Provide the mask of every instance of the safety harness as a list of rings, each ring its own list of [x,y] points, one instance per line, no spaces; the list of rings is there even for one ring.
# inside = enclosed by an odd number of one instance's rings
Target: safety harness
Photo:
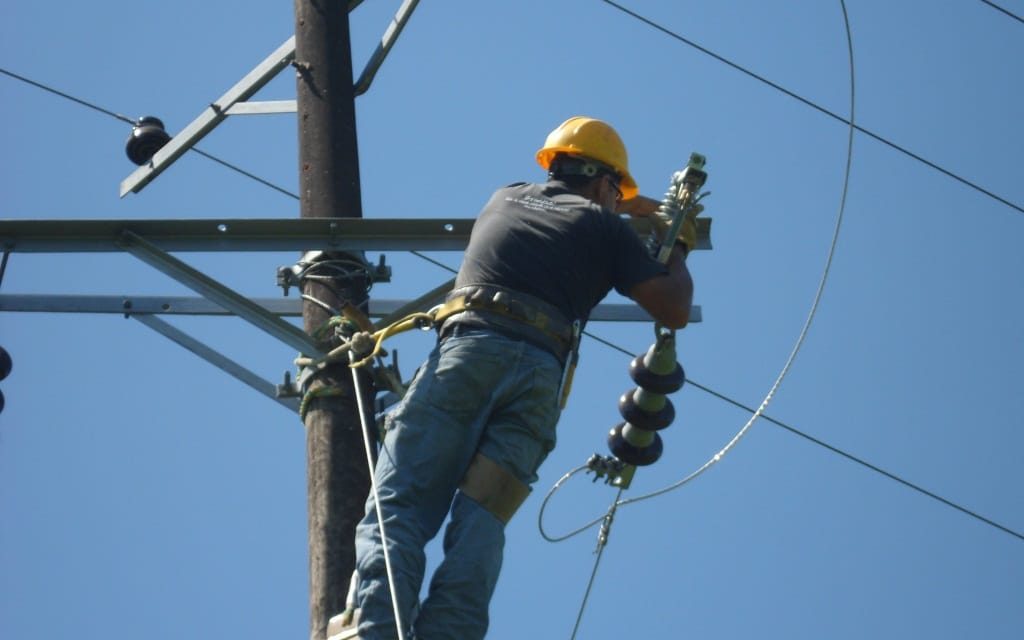
[[[564,366],[558,396],[560,408],[564,408],[570,392],[573,375],[577,364],[582,325],[580,320],[569,321],[561,311],[552,305],[531,295],[490,285],[468,285],[454,290],[446,297],[446,302],[430,312],[438,329],[440,339],[444,340],[456,325],[481,326],[533,344],[554,354]]]
[[[549,351],[564,362],[577,346],[572,323],[555,307],[533,296],[489,285],[469,285],[453,290],[446,298],[445,303],[431,311],[440,336],[443,340],[456,324],[482,326],[523,339]]]

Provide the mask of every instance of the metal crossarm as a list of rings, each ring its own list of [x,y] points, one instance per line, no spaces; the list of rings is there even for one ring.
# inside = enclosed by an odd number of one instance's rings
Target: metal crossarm
[[[296,45],[294,36],[292,36],[241,80],[214,102],[156,153],[146,164],[138,168],[120,184],[120,197],[132,192],[138,192],[218,125],[228,116],[228,112],[236,103],[245,101],[271,80],[294,59]]]
[[[250,300],[198,271],[135,234],[126,230],[118,242],[119,246],[144,262],[166,274],[297,350],[306,354],[319,356],[323,354],[313,339],[298,327],[276,316]]]
[[[454,219],[261,218],[248,219],[126,220],[0,220],[0,245],[13,252],[49,253],[100,252],[122,251],[117,242],[126,230],[142,237],[165,251],[290,251],[325,250],[330,251],[377,250],[461,251],[466,247],[474,220],[466,218]]]
[[[71,313],[102,314],[146,314],[200,316],[233,316],[232,312],[220,305],[201,297],[123,295],[29,294],[0,294],[0,312]],[[374,298],[369,301],[369,317],[391,319],[387,323],[414,311],[428,309],[432,306],[431,301],[443,298],[442,290],[446,284],[415,300]],[[601,303],[593,309],[589,319],[594,322],[653,322],[652,318],[641,308],[634,304]],[[282,298],[251,298],[253,303],[277,316],[301,317],[302,302],[296,299]],[[701,306],[695,305],[691,308],[690,323],[701,322]]]
[[[341,251],[357,250],[376,251],[461,251],[466,248],[475,220],[471,218],[414,218],[268,218],[214,219],[114,220],[0,220],[0,247],[15,253],[115,252],[121,250],[117,243],[123,232],[128,231],[143,237],[165,251],[300,251],[314,250]],[[697,218],[698,250],[709,250],[711,218]],[[642,237],[650,232],[650,225],[645,219],[630,219],[633,229]]]

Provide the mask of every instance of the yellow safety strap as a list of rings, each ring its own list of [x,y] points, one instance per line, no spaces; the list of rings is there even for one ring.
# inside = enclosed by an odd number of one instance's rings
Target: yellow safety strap
[[[418,312],[409,315],[371,334],[371,338],[374,342],[374,348],[368,356],[349,365],[354,368],[363,366],[371,362],[382,350],[384,340],[396,334],[416,328],[429,327],[434,325],[433,314]]]
[[[510,311],[509,307],[492,301],[469,301],[465,295],[459,295],[436,308],[432,313],[436,325],[441,326],[450,317],[464,311],[481,311],[494,312],[513,319],[541,332],[558,343],[568,347],[568,337],[552,329],[557,323],[551,317],[536,308],[529,317],[523,317]]]
[[[371,362],[382,350],[383,341],[396,334],[416,328],[441,327],[448,318],[464,311],[481,311],[494,312],[513,319],[539,331],[571,352],[575,352],[577,336],[567,336],[553,329],[560,323],[538,309],[532,308],[531,313],[525,316],[512,312],[508,305],[490,300],[470,300],[468,295],[459,295],[426,313],[420,312],[411,314],[375,332],[367,332],[375,344],[370,354],[358,361],[349,365],[352,367],[361,367]],[[362,326],[369,322],[365,320],[349,316],[353,321]],[[346,315],[353,312],[359,313],[357,309],[351,307]],[[563,384],[563,390],[567,391],[568,385]],[[569,359],[575,359],[570,352]]]

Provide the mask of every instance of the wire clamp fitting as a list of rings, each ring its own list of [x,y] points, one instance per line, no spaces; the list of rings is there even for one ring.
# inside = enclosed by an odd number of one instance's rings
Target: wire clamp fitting
[[[603,480],[605,484],[613,484],[625,468],[626,464],[614,456],[605,456],[595,453],[586,461],[587,473],[595,474],[592,482],[596,483],[599,480]]]
[[[368,288],[378,282],[390,282],[392,277],[392,268],[386,264],[386,256],[380,253],[377,264],[370,264],[360,257],[347,254],[329,254],[320,250],[306,252],[295,265],[277,267],[276,273],[276,285],[282,288],[283,295],[287,297],[292,286],[301,290],[304,281],[309,280],[331,283],[332,281],[351,280],[357,277],[366,280]]]

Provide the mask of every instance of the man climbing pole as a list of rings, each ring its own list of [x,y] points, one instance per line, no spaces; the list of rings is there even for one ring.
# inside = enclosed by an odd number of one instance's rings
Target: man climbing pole
[[[401,404],[389,415],[375,473],[389,556],[386,564],[372,493],[356,539],[358,638],[372,640],[416,637],[420,640],[469,640],[483,638],[488,626],[488,607],[502,563],[505,525],[528,494],[540,465],[556,444],[555,427],[570,386],[582,329],[591,311],[612,288],[636,301],[665,327],[682,328],[688,322],[693,286],[684,258],[696,240],[692,219],[685,226],[666,266],[655,260],[618,210],[636,216],[652,216],[659,203],[639,196],[636,183],[629,171],[626,149],[616,131],[604,121],[574,116],[551,132],[536,157],[549,176],[544,184],[518,183],[497,190],[476,221],[453,291],[438,312],[439,342],[414,378]],[[443,539],[444,558],[432,577],[426,600],[418,602],[425,569],[424,545],[436,535],[449,512],[452,516]],[[392,605],[389,572],[398,605]],[[402,633],[396,633],[396,618],[401,619]]]

